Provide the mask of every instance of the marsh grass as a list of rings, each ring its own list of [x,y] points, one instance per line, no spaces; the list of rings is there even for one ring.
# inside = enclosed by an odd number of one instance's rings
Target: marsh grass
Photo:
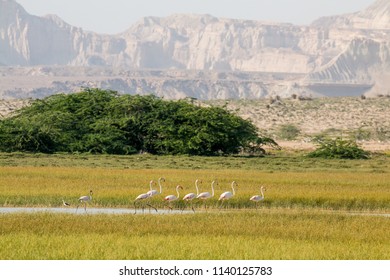
[[[291,259],[390,259],[390,238],[388,231],[390,219],[382,217],[354,216],[316,211],[294,210],[263,210],[253,211],[223,212],[202,213],[191,215],[83,215],[79,216],[62,214],[25,214],[1,215],[0,234],[0,253],[4,259],[152,259]]]
[[[151,203],[159,209],[164,207],[163,196],[176,193],[174,188],[179,184],[184,187],[181,197],[186,193],[195,192],[194,181],[201,178],[200,192],[211,191],[211,181],[216,179],[219,183],[215,190],[215,197],[207,202],[207,212],[201,202],[195,202],[196,214],[160,215],[88,215],[38,213],[30,214],[0,214],[0,253],[3,259],[271,259],[390,259],[390,218],[365,215],[350,215],[348,211],[370,213],[390,213],[390,190],[389,155],[379,155],[369,160],[357,161],[308,159],[299,155],[277,154],[270,158],[225,157],[221,158],[185,157],[157,157],[146,155],[117,157],[82,155],[52,155],[0,154],[0,206],[62,207],[62,198],[76,207],[78,197],[86,195],[91,188],[95,192],[90,207],[133,207],[133,201],[136,196],[149,190],[149,180],[164,177],[163,194],[152,199]],[[236,195],[220,209],[217,199],[222,192],[231,190],[230,183],[234,180],[238,182]],[[257,210],[249,197],[260,192],[260,185],[266,185],[265,200],[260,203]],[[180,200],[174,207],[182,208],[185,204]]]
[[[181,193],[181,197],[190,192],[195,192],[194,181],[200,178],[203,182],[200,186],[200,192],[211,191],[211,182],[216,179],[218,183],[215,189],[215,197],[207,201],[207,205],[212,208],[218,207],[218,196],[225,191],[231,191],[230,184],[234,179],[239,185],[233,198],[224,204],[224,208],[230,208],[239,209],[256,207],[249,199],[250,196],[260,193],[259,186],[263,185],[267,187],[266,198],[260,205],[269,208],[281,207],[298,208],[311,208],[353,210],[380,210],[385,211],[390,209],[390,189],[388,183],[390,179],[390,173],[378,173],[334,172],[330,174],[326,172],[266,172],[254,170],[216,170],[208,169],[204,170],[172,169],[110,169],[75,167],[0,167],[1,172],[0,183],[0,205],[7,206],[24,206],[57,207],[62,205],[62,198],[74,205],[78,203],[76,199],[82,195],[87,195],[90,189],[94,191],[93,201],[89,203],[95,207],[133,207],[133,202],[136,196],[149,190],[149,180],[156,180],[160,177],[165,177],[166,181],[163,185],[163,194],[151,199],[152,204],[160,208],[164,207],[163,197],[170,194],[176,194],[175,187],[180,184],[185,188]],[[179,200],[174,205],[178,208],[185,207],[185,203]],[[203,203],[195,200],[194,206],[202,210]]]
[[[271,154],[265,157],[249,157],[245,156],[217,157],[183,156],[156,156],[148,154],[133,155],[127,156],[103,155],[79,154],[72,155],[66,154],[40,154],[18,153],[0,153],[0,166],[8,167],[12,166],[21,167],[49,167],[96,168],[119,169],[164,169],[199,170],[258,170],[270,172],[275,172],[294,171],[298,172],[319,171],[325,171],[329,172],[346,170],[346,171],[369,172],[378,171],[387,173],[390,168],[390,158],[388,153],[378,154],[372,154],[371,158],[367,160],[318,159],[308,158],[304,152],[269,150]]]

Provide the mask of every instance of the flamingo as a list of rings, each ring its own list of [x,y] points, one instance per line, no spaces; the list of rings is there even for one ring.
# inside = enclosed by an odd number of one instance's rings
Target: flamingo
[[[138,195],[134,201],[134,206],[135,210],[134,214],[136,214],[136,208],[137,210],[136,203],[138,201],[145,201],[150,198],[150,197],[148,193],[144,193],[139,195]],[[148,209],[153,208],[157,213],[157,209],[148,203],[145,204],[150,208]],[[144,211],[145,206],[143,204],[142,209],[143,213]]]
[[[79,203],[84,203],[84,208],[86,213],[86,206],[87,202],[91,201],[92,199],[93,192],[94,191],[90,190],[89,195],[85,196],[81,196],[78,200],[79,200]],[[76,209],[76,213],[78,209],[80,205],[80,204],[79,204]]]
[[[238,185],[235,180],[231,183],[231,187],[233,192],[228,191],[221,194],[219,198],[219,201],[222,201],[220,207],[221,208],[223,204],[223,203],[225,200],[229,200],[231,198],[235,195],[235,191],[234,186],[238,186]]]
[[[165,182],[165,178],[162,177],[158,179],[158,183],[160,188],[160,192],[156,191],[158,190],[153,190],[151,185],[156,183],[152,180],[150,182],[150,191],[147,192],[147,194],[151,197],[153,197],[154,196],[162,193],[162,187],[161,182]]]
[[[173,209],[170,205],[171,202],[174,201],[178,200],[180,196],[179,189],[183,189],[184,188],[180,185],[177,185],[176,188],[177,196],[173,195],[169,195],[164,198],[165,199],[163,200],[168,202],[168,206],[171,210]]]
[[[195,185],[197,193],[196,194],[194,193],[190,193],[184,196],[183,199],[185,201],[191,201],[199,195],[199,190],[198,185],[199,181],[201,183],[202,181],[198,179],[195,181]],[[191,207],[193,211],[194,213],[195,211],[192,204],[191,203]],[[183,210],[183,212],[185,208],[184,206]]]
[[[215,179],[213,182],[212,180],[211,186],[212,190],[212,194],[211,194],[208,192],[203,192],[198,195],[197,198],[202,200],[204,201],[204,205],[206,209],[206,200],[212,197],[214,197],[214,185],[217,184],[218,186],[218,183]]]
[[[264,194],[263,190],[264,191],[267,189],[263,186],[262,185],[260,189],[261,193],[261,197],[260,195],[255,195],[250,198],[250,202],[251,201],[255,202],[256,206],[256,210],[257,209],[258,203],[259,202],[263,200],[264,200]]]

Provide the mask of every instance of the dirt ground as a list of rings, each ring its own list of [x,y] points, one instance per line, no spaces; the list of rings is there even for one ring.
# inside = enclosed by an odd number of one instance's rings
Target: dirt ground
[[[309,151],[314,150],[316,146],[313,143],[301,141],[296,141],[278,140],[277,142],[282,149],[292,150],[305,151]],[[384,142],[372,141],[366,141],[362,142],[362,141],[357,143],[365,150],[373,152],[381,152],[390,151],[390,142],[388,141]]]

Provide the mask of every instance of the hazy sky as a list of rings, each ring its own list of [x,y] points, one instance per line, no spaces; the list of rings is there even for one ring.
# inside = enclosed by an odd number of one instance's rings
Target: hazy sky
[[[145,16],[166,16],[177,13],[209,14],[220,17],[248,19],[282,22],[298,24],[308,24],[321,16],[334,15],[355,12],[360,10],[375,2],[375,0],[143,0],[139,1],[131,0],[16,0],[31,14],[40,16],[48,14],[56,14],[70,24],[84,29],[101,33],[118,33],[124,31],[139,19]]]

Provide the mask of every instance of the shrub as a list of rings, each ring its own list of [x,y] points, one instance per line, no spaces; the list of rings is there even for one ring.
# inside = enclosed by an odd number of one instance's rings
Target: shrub
[[[369,153],[358,146],[356,142],[351,140],[344,140],[341,138],[337,138],[335,139],[317,139],[316,141],[319,146],[316,150],[308,154],[309,157],[315,157],[331,159],[366,159],[369,157]]]
[[[279,129],[279,137],[282,139],[289,140],[293,140],[297,138],[297,137],[300,133],[300,129],[295,126],[296,125],[288,124],[284,124],[286,125],[282,125]]]

